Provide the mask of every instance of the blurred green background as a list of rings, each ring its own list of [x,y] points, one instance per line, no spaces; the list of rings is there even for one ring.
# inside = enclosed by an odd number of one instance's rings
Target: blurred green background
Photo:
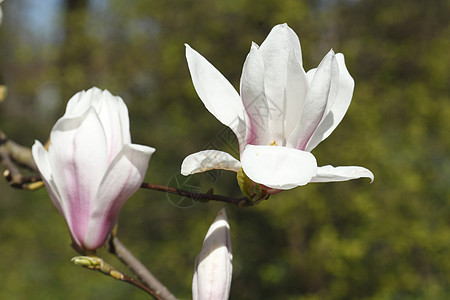
[[[230,299],[450,299],[450,136],[450,55],[450,1],[330,0],[279,0],[179,1],[7,0],[2,5],[4,17],[0,30],[0,69],[9,91],[8,98],[0,106],[0,129],[17,142],[31,147],[35,139],[45,142],[55,121],[63,114],[67,100],[78,91],[97,85],[123,97],[129,107],[133,142],[154,146],[158,150],[151,159],[147,180],[153,183],[195,187],[203,191],[213,186],[215,192],[236,197],[240,194],[234,175],[226,172],[215,172],[184,178],[179,175],[180,164],[186,155],[209,147],[237,153],[235,137],[205,109],[192,86],[184,55],[184,43],[188,43],[206,57],[237,87],[243,63],[252,41],[260,44],[274,25],[286,22],[300,37],[306,70],[315,67],[330,48],[345,54],[347,67],[357,83],[352,104],[341,124],[330,137],[313,151],[320,165],[362,165],[373,171],[376,181],[360,180],[340,183],[312,184],[279,194],[255,207],[244,209],[226,206],[232,230],[234,269]],[[71,264],[69,259],[77,254],[70,246],[70,239],[63,219],[49,200],[45,189],[34,192],[15,190],[0,180],[0,299],[148,299],[147,295],[133,287]],[[181,299],[190,299],[193,264],[208,227],[221,207],[220,203],[194,203],[149,190],[139,190],[124,206],[119,219],[119,238]],[[103,249],[104,258],[119,268],[120,263]]]

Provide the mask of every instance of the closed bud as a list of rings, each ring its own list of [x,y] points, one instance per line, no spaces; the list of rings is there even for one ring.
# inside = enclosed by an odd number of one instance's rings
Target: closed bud
[[[203,243],[202,249],[196,259],[192,288],[193,300],[204,300],[209,299],[220,300],[224,300],[228,299],[231,285],[232,273],[232,253],[230,229],[224,207],[219,213],[217,217],[209,229]]]

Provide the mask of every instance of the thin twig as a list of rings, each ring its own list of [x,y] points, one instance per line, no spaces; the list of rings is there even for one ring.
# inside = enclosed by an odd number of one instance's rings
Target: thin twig
[[[143,188],[175,194],[181,196],[187,197],[194,200],[204,201],[211,200],[223,202],[228,203],[235,205],[239,207],[244,207],[253,206],[255,203],[250,200],[250,199],[246,197],[236,198],[210,193],[199,193],[181,189],[160,185],[148,183],[141,183],[141,188]]]
[[[141,280],[144,285],[153,291],[156,296],[153,296],[157,299],[166,300],[178,300],[156,277],[134,256],[120,241],[114,234],[112,234],[107,245],[109,252],[115,255]]]
[[[27,147],[20,145],[13,141],[7,138],[7,137],[0,129],[0,147],[3,147],[8,154],[11,159],[27,169],[34,171],[38,171],[37,167],[32,156],[31,149]]]
[[[10,180],[14,182],[20,180],[22,176],[18,168],[11,159],[10,154],[8,150],[5,146],[5,144],[0,146],[0,156],[2,160],[4,165],[6,166],[9,171],[7,175],[3,175],[6,177],[7,176],[11,178]]]
[[[2,173],[9,185],[16,188],[33,190],[43,186],[39,176],[25,176],[23,175],[19,166],[37,173],[37,167],[32,156],[31,151],[29,148],[22,146],[8,139],[6,135],[0,130],[0,160],[7,169]]]
[[[72,258],[72,262],[77,265],[93,270],[98,271],[117,280],[119,280],[133,285],[141,289],[151,295],[154,299],[159,300],[161,299],[155,292],[140,282],[116,269],[103,260],[103,259],[96,256],[79,256]]]
[[[33,190],[43,186],[39,176],[31,176],[27,177],[23,176],[15,162],[24,167],[37,173],[38,171],[37,167],[33,159],[30,149],[20,145],[11,140],[0,130],[0,157],[7,169],[3,175],[11,186],[16,188]],[[190,198],[191,199],[201,201],[206,201],[210,200],[228,203],[241,207],[245,207],[252,206],[258,203],[246,197],[236,198],[210,193],[200,193],[171,187],[148,183],[142,183],[141,188],[155,190]]]
[[[25,190],[36,190],[44,186],[44,184],[40,176],[24,176],[20,173],[16,173],[15,177],[9,168],[3,171],[3,177],[7,180],[8,184],[12,187]]]

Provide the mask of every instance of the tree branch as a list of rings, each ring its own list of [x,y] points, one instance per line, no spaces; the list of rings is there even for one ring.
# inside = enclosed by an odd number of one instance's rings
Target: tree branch
[[[255,205],[256,203],[252,201],[246,197],[236,198],[210,193],[199,193],[185,190],[166,186],[148,183],[142,183],[140,188],[144,188],[152,190],[160,191],[181,196],[187,197],[194,200],[205,201],[211,200],[228,203],[235,205],[239,207],[246,207]]]
[[[101,258],[94,256],[78,256],[71,259],[74,264],[79,265],[88,269],[98,271],[117,280],[119,280],[133,285],[141,289],[151,295],[154,299],[159,300],[161,299],[155,292],[140,282],[119,271],[110,265]]]
[[[107,244],[107,247],[110,252],[118,257],[139,279],[145,286],[152,290],[155,295],[155,299],[168,300],[178,300],[156,277],[134,256],[120,241],[113,232]]]
[[[19,166],[37,173],[38,171],[37,167],[32,156],[31,151],[29,148],[22,146],[8,139],[6,135],[0,130],[0,159],[6,168],[3,174],[10,186],[22,189],[36,189],[44,185],[43,184],[39,176],[24,176],[20,170]]]
[[[40,176],[23,176],[15,162],[28,169],[37,173],[38,170],[29,148],[22,146],[8,139],[6,135],[0,130],[0,158],[7,169],[4,171],[3,175],[11,186],[16,188],[33,190],[43,186]],[[191,199],[205,202],[210,200],[228,203],[241,207],[245,207],[252,206],[258,203],[246,197],[236,198],[210,193],[200,193],[171,187],[148,183],[142,183],[141,188],[144,188],[168,193],[190,198]]]
[[[27,147],[20,145],[9,139],[7,137],[0,129],[0,147],[4,153],[8,155],[13,161],[30,170],[37,172],[38,170],[31,153],[31,149]]]

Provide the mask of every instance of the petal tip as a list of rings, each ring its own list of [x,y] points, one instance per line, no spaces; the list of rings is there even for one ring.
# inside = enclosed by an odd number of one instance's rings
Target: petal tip
[[[148,154],[152,154],[157,150],[154,148],[149,146],[137,144],[125,144],[124,147],[129,147],[129,148],[142,153]]]
[[[371,185],[374,181],[374,175],[370,170],[366,170],[368,171],[368,176],[365,176],[370,179],[370,181]]]
[[[221,218],[219,219],[223,219],[227,221],[228,220],[227,217],[226,210],[224,206],[219,212],[217,218],[217,219]]]

